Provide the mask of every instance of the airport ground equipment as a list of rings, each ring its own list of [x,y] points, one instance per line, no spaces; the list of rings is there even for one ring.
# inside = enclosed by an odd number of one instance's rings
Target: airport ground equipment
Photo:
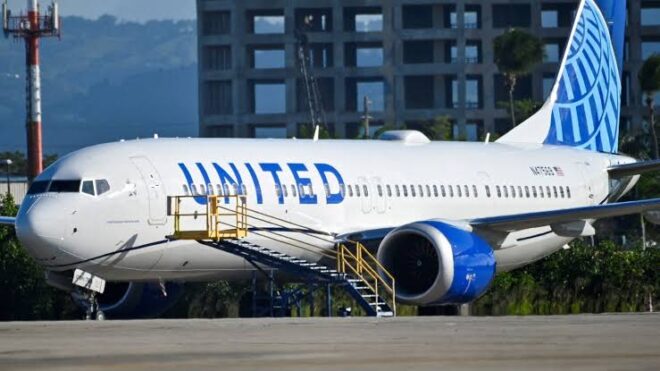
[[[368,250],[358,242],[337,243],[335,251],[325,251],[311,243],[282,232],[293,231],[313,238],[317,232],[303,226],[270,216],[259,211],[247,208],[245,195],[224,196],[219,194],[206,196],[172,196],[168,201],[169,215],[174,217],[174,233],[168,237],[174,240],[195,240],[203,245],[229,253],[243,258],[268,277],[267,270],[275,270],[298,278],[309,285],[330,285],[344,289],[368,315],[380,317],[396,316],[395,289],[395,280]],[[314,252],[324,257],[320,262],[315,262],[268,248],[248,241],[248,233],[303,251]],[[184,201],[202,197],[207,200],[202,211],[192,203]],[[204,218],[205,223],[197,223],[197,226],[205,225],[204,229],[186,229],[191,220]],[[232,200],[226,207],[222,201],[227,198]],[[334,266],[322,263],[322,261],[332,261]]]
[[[28,9],[27,14],[12,15],[8,8],[6,0],[2,5],[2,14],[3,30],[6,37],[12,36],[17,39],[24,39],[26,47],[26,94],[27,121],[26,119],[28,164],[28,176],[29,182],[43,171],[41,91],[41,80],[39,54],[39,42],[42,37],[61,37],[61,22],[58,9],[58,4],[54,2],[48,7],[47,15],[41,15],[38,0],[27,0]]]

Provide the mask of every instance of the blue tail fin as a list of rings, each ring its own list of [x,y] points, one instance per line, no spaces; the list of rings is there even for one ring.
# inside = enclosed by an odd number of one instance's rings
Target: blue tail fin
[[[621,105],[621,71],[623,40],[623,32],[625,25],[625,0],[583,0],[579,5],[575,21],[559,71],[558,77],[549,99],[538,113],[500,139],[504,142],[526,142],[568,146],[615,154],[618,150],[619,120]],[[600,2],[606,8],[604,13],[599,6]]]

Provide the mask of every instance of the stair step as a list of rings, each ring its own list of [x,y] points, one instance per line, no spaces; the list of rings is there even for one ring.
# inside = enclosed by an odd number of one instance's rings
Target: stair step
[[[393,317],[394,315],[392,311],[378,311],[377,313],[377,317]]]
[[[364,294],[362,295],[361,296],[361,297],[366,298],[372,298],[377,296],[374,294]]]
[[[374,303],[369,303],[370,306],[376,306],[385,305],[388,303],[382,302],[376,302]]]

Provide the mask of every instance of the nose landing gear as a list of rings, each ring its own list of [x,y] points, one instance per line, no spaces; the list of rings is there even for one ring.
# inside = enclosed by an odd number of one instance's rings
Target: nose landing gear
[[[73,277],[72,283],[80,288],[84,292],[84,296],[88,303],[85,318],[87,320],[91,320],[95,319],[100,321],[106,319],[105,314],[99,307],[97,295],[99,294],[103,294],[105,287],[105,280],[88,272],[83,271],[79,269],[76,269]]]
[[[88,306],[85,315],[85,320],[91,320],[95,319],[101,321],[106,319],[104,312],[100,309],[97,297],[97,292],[92,291],[87,294]]]

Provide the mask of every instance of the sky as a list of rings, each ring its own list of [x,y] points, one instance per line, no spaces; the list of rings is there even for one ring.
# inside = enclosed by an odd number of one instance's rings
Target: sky
[[[58,0],[60,7],[61,16],[68,16],[73,15],[91,19],[95,19],[102,15],[107,14],[112,15],[122,20],[126,21],[145,22],[151,20],[171,20],[194,19],[196,16],[196,11],[195,0]],[[14,13],[27,9],[27,0],[8,0],[9,6]],[[51,0],[41,0],[40,3],[43,9],[52,2]]]

